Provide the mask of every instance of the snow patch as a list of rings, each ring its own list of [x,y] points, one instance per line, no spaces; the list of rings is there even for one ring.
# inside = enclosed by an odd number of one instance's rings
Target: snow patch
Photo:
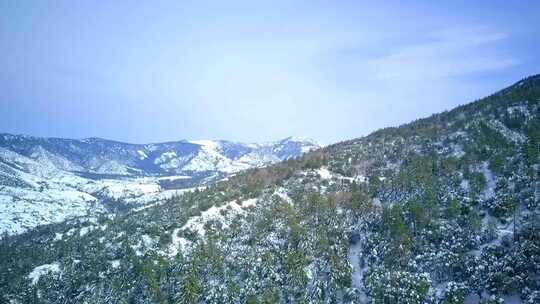
[[[36,267],[31,271],[27,277],[31,280],[32,285],[35,285],[39,280],[41,276],[50,273],[59,273],[60,271],[60,264],[57,262],[54,263],[41,265]]]
[[[359,292],[360,298],[362,299],[361,303],[366,303],[367,297],[364,291],[363,279],[365,271],[367,270],[367,267],[360,267],[360,260],[362,245],[363,244],[359,241],[350,246],[348,256],[349,262],[352,268],[352,287],[356,288]]]
[[[111,266],[114,270],[115,269],[119,268],[121,263],[120,260],[113,260],[111,261],[110,262]]]
[[[257,199],[249,199],[238,204],[235,200],[218,207],[214,206],[205,211],[201,212],[201,215],[193,217],[192,216],[180,230],[188,230],[193,231],[197,233],[204,237],[205,233],[204,225],[208,222],[212,220],[220,221],[226,229],[229,223],[228,224],[227,218],[236,216],[245,213],[244,208],[252,207],[257,204]]]
[[[148,155],[142,150],[138,150],[137,152],[139,156],[139,159],[142,160],[147,159],[148,157]]]
[[[332,174],[327,168],[323,167],[319,169],[318,168],[317,172],[319,176],[323,179],[330,179],[332,176]]]
[[[92,231],[97,227],[94,226],[85,226],[87,227],[82,227],[79,232],[79,236],[82,237]]]
[[[172,235],[172,239],[171,243],[168,248],[167,255],[172,258],[176,256],[180,250],[184,250],[188,248],[188,247],[191,243],[190,241],[182,237],[178,237],[178,233],[181,229],[182,228],[177,228],[173,230]]]
[[[276,195],[284,201],[290,204],[292,204],[292,200],[288,195],[285,188],[281,187],[277,189],[276,189],[274,193],[272,194]]]
[[[157,241],[148,235],[145,234],[141,236],[141,238],[136,245],[131,246],[137,256],[142,256],[148,249],[153,247],[153,246]]]
[[[480,195],[481,199],[486,200],[496,197],[495,196],[496,178],[489,168],[489,166],[488,162],[483,162],[479,170],[479,172],[483,174],[485,178],[486,182],[486,186],[485,188]]]
[[[498,120],[491,120],[490,122],[489,120],[489,125],[494,129],[503,135],[506,139],[510,141],[518,144],[523,143],[527,141],[527,137],[524,135],[514,131],[506,127],[503,123]]]

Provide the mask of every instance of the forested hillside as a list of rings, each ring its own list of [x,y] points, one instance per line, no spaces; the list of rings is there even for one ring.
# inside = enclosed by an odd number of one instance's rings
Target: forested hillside
[[[484,99],[398,127],[383,129],[365,137],[335,144],[265,168],[251,169],[205,189],[175,197],[156,205],[122,215],[71,221],[37,228],[20,236],[5,237],[0,244],[0,302],[9,303],[449,303],[540,303],[540,76],[532,76]]]

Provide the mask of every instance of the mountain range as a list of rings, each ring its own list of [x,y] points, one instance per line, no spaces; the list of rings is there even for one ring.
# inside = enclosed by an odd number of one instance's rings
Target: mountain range
[[[0,232],[19,233],[38,225],[61,221],[72,217],[116,211],[124,211],[163,199],[226,177],[249,168],[260,167],[298,156],[320,147],[312,140],[290,137],[279,141],[259,144],[246,144],[221,140],[182,141],[147,144],[132,144],[96,138],[78,140],[58,138],[46,138],[18,135],[0,134]]]

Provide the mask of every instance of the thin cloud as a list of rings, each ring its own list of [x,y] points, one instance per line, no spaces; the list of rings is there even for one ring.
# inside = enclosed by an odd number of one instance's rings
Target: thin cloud
[[[375,77],[381,80],[411,79],[424,78],[424,79],[461,76],[471,73],[484,72],[504,69],[520,64],[519,59],[495,52],[497,45],[509,37],[506,33],[492,32],[476,28],[458,28],[456,29],[448,29],[430,33],[426,36],[430,38],[429,42],[398,48],[391,54],[372,60],[368,65]]]

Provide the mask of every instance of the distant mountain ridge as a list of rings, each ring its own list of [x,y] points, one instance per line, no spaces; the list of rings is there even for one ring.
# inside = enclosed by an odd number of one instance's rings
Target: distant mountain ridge
[[[74,217],[125,211],[171,197],[192,189],[197,189],[246,169],[260,167],[295,157],[320,147],[312,141],[289,138],[274,142],[258,144],[246,144],[220,140],[183,141],[147,144],[132,144],[96,138],[78,140],[72,139],[34,137],[22,135],[0,134],[0,233],[17,234],[39,225],[62,221]]]
[[[166,175],[199,172],[209,172],[231,173],[246,169],[276,162],[298,156],[303,153],[316,149],[320,146],[312,140],[289,137],[279,141],[259,144],[249,143],[248,144],[222,140],[206,140],[192,141],[184,140],[169,142],[145,144],[132,144],[98,138],[91,138],[79,140],[73,139],[35,137],[22,135],[0,134],[0,147],[30,158],[36,160],[44,160],[52,162],[57,168],[68,171],[101,174],[114,174],[130,176]]]

